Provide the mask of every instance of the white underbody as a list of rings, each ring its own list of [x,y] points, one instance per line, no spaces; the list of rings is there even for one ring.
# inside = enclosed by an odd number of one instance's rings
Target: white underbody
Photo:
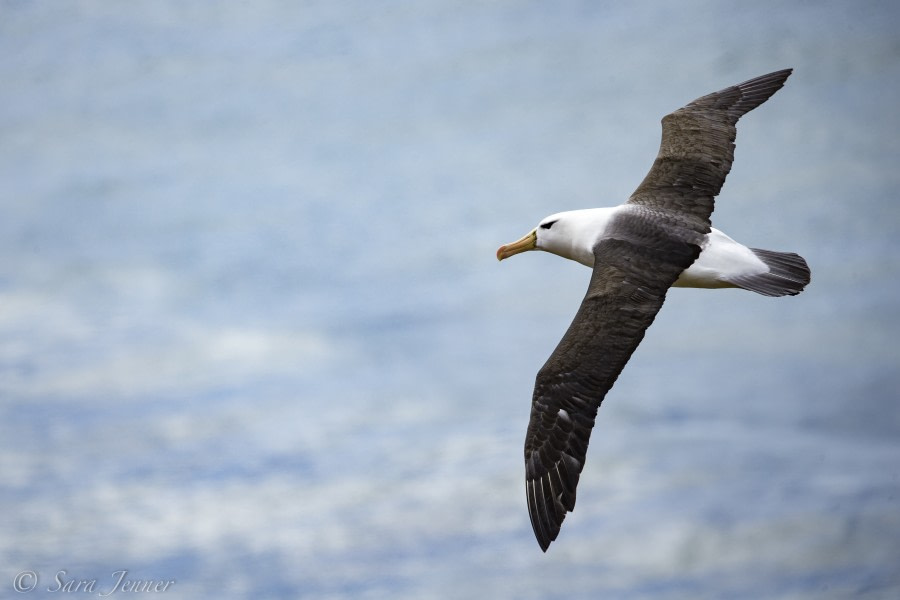
[[[737,242],[713,227],[702,243],[701,253],[697,260],[679,276],[674,287],[713,288],[736,287],[731,281],[734,277],[768,273],[769,267],[747,247]],[[571,211],[547,217],[543,222],[555,221],[550,229],[538,228],[537,248],[578,262],[592,268],[594,261],[593,249],[598,239],[602,236],[608,222],[620,207]]]
[[[711,288],[736,287],[730,280],[734,277],[765,273],[769,270],[768,266],[747,247],[737,242],[719,230],[712,228],[703,244],[700,256],[689,268],[684,271],[673,285],[677,287]]]

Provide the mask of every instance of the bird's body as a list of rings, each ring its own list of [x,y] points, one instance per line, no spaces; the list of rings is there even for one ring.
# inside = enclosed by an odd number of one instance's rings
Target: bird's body
[[[787,68],[702,97],[663,118],[661,149],[649,173],[628,200],[620,206],[561,212],[543,219],[536,228],[518,240],[497,250],[498,260],[529,250],[544,250],[578,262],[593,269],[588,291],[569,329],[536,377],[525,447],[526,495],[533,530],[543,551],[556,538],[566,514],[574,509],[577,486],[598,408],[659,311],[670,287],[741,288],[769,296],[797,295],[810,282],[810,271],[804,259],[797,254],[749,248],[710,226],[710,217],[718,194],[732,165],[737,120],[779,90],[792,71]]]
[[[768,272],[769,268],[751,249],[737,242],[719,230],[712,227],[701,243],[701,253],[693,263],[681,273],[672,287],[713,288],[742,287],[731,280],[742,277],[757,275]],[[543,222],[553,222],[542,242],[541,249],[593,268],[595,260],[593,249],[616,214],[630,210],[626,204],[616,207],[586,209],[564,212],[549,216]]]

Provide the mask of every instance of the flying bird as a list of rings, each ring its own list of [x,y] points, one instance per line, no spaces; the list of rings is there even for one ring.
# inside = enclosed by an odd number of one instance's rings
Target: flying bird
[[[577,487],[598,408],[656,316],[670,287],[740,288],[768,296],[797,295],[811,281],[807,262],[798,254],[748,248],[710,225],[715,200],[732,166],[737,121],[779,90],[793,70],[783,69],[696,99],[662,119],[662,138],[659,152],[648,174],[624,204],[616,207],[566,211],[546,217],[524,237],[497,250],[498,261],[528,250],[543,250],[578,262],[593,269],[588,290],[568,330],[537,375],[524,448],[527,506],[534,533],[543,552],[557,538],[562,522],[575,505]]]

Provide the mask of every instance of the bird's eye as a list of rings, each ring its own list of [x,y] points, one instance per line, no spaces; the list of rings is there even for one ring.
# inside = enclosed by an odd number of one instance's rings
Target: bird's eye
[[[544,229],[549,229],[557,222],[556,220],[545,223],[543,223],[539,226]]]

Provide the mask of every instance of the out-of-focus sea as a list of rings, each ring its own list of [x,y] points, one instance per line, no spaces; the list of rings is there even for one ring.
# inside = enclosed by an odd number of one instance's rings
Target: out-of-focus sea
[[[37,584],[32,596],[122,594],[114,580],[176,581],[157,598],[566,598],[897,599],[900,592],[900,10],[893,2],[591,2],[587,1],[255,2],[4,2],[0,17],[0,597]],[[813,284],[797,298],[773,299],[738,291],[675,290],[599,412],[575,512],[546,556],[533,539],[524,500],[522,448],[534,376],[570,322],[587,285],[589,270],[547,254],[531,253],[498,264],[493,253],[555,211],[621,203],[643,177],[658,149],[660,117],[701,95],[789,65],[796,70],[783,90],[740,122],[735,166],[719,200],[713,224],[749,246],[800,252],[813,268]]]

